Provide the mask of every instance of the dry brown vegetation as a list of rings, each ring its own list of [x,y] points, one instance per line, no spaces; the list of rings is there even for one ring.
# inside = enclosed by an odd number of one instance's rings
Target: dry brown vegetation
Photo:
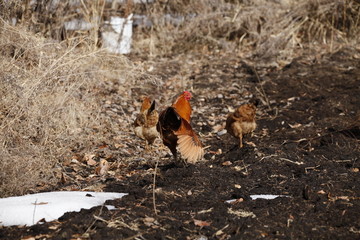
[[[341,44],[354,44],[359,41],[360,32],[360,4],[355,1],[331,1],[327,0],[317,1],[271,1],[258,0],[254,1],[189,1],[185,4],[181,1],[169,1],[165,6],[159,1],[147,10],[147,14],[154,23],[154,27],[144,35],[140,35],[135,43],[135,51],[141,49],[152,55],[165,55],[175,51],[179,53],[191,50],[199,51],[210,50],[215,50],[223,52],[231,51],[242,57],[252,58],[257,62],[276,65],[284,62],[288,62],[301,51],[305,49],[316,49],[325,48],[325,51],[334,51]],[[183,17],[183,22],[178,25],[171,24],[162,17],[165,12],[171,13],[176,17]]]
[[[131,4],[107,7],[104,1],[81,1],[77,12],[69,1],[63,1],[55,8],[51,8],[50,2],[38,1],[38,5],[30,7],[30,1],[14,1],[0,1],[0,89],[1,93],[0,110],[0,196],[23,194],[40,184],[59,181],[55,169],[61,167],[60,162],[71,157],[73,148],[91,148],[94,144],[99,143],[112,131],[111,135],[116,135],[117,119],[103,116],[101,95],[107,82],[117,82],[130,85],[144,77],[141,66],[136,67],[124,57],[111,55],[98,48],[100,44],[98,33],[101,29],[101,24],[111,13],[116,12],[125,15],[132,11],[148,16],[153,23],[152,27],[137,27],[134,34],[133,51],[135,55],[146,56],[164,56],[192,51],[205,53],[210,52],[221,53],[230,51],[242,58],[254,63],[279,67],[283,66],[304,51],[312,51],[319,54],[337,49],[340,46],[358,44],[360,39],[360,3],[356,1],[324,0],[316,1],[267,1],[263,0],[245,1],[208,1],[204,0],[174,1],[159,1],[146,5],[135,5]],[[95,27],[88,31],[66,32],[63,27],[65,20],[81,18],[93,23]],[[167,13],[184,18],[177,25],[167,21],[163,16]],[[119,93],[126,97],[126,88],[120,88]],[[17,25],[10,24],[13,18],[17,19]]]
[[[0,32],[1,59],[0,64],[1,73],[0,82],[1,95],[0,110],[0,121],[1,161],[0,190],[1,196],[17,194],[21,194],[28,191],[35,186],[56,181],[59,176],[54,176],[57,163],[70,158],[74,146],[90,149],[94,142],[100,142],[107,136],[99,125],[105,125],[108,121],[117,121],[107,119],[101,114],[103,102],[100,96],[105,84],[114,80],[118,81],[124,78],[130,83],[140,74],[124,57],[111,55],[100,51],[94,51],[84,47],[80,48],[76,45],[66,45],[34,34],[20,27],[13,27],[2,21]]]

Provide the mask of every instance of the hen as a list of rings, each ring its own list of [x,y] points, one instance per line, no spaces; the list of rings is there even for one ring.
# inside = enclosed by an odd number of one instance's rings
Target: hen
[[[148,145],[153,143],[158,136],[158,131],[157,133],[156,125],[158,121],[159,116],[157,111],[155,109],[155,100],[151,103],[150,98],[146,97],[145,97],[142,103],[142,105],[139,113],[133,124],[134,128],[135,135],[141,138],[142,139],[146,140],[146,144],[145,148],[148,149]]]
[[[159,120],[157,127],[164,144],[170,149],[176,161],[177,158],[177,146],[181,155],[187,162],[191,163],[195,163],[203,157],[204,151],[202,144],[197,135],[192,128],[190,124],[190,118],[192,110],[189,101],[192,96],[190,92],[184,91],[175,101],[172,106],[168,107],[160,113]]]
[[[257,125],[255,120],[256,108],[258,103],[257,101],[253,101],[242,105],[236,109],[234,113],[230,113],[227,118],[226,123],[226,129],[229,134],[237,138],[239,138],[239,147],[242,148],[243,146],[243,135],[250,134],[252,134],[255,129]]]

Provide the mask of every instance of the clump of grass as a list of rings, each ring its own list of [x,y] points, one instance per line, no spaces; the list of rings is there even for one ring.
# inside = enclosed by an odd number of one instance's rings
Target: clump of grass
[[[78,48],[77,46],[83,42],[70,46],[50,40],[34,34],[18,26],[14,27],[2,21],[0,27],[0,90],[1,94],[0,107],[0,170],[0,196],[23,194],[38,185],[52,183],[59,181],[54,175],[54,170],[57,164],[63,160],[70,157],[71,150],[80,145],[91,147],[106,137],[103,132],[111,130],[99,131],[97,126],[101,125],[106,120],[101,114],[101,101],[99,101],[104,82],[118,78],[126,77],[129,84],[137,73],[124,57],[107,54],[101,51],[94,51],[89,48]]]
[[[323,0],[318,2],[310,2],[306,5],[307,9],[307,21],[301,29],[299,33],[304,43],[317,43],[329,46],[331,52],[339,43],[342,44],[355,45],[359,43],[360,37],[360,1],[327,1]]]
[[[284,1],[269,1],[265,0],[249,1],[226,1],[222,0],[214,1],[204,0],[200,1],[190,0],[185,2],[171,1],[166,4],[156,3],[147,8],[146,13],[154,24],[148,31],[136,31],[135,51],[147,52],[153,56],[175,54],[193,51],[211,50],[223,52],[231,52],[260,62],[287,61],[295,56],[299,50],[312,47],[317,44],[327,45],[330,51],[334,49],[336,45],[345,44],[355,44],[359,42],[360,30],[360,4],[356,0],[343,1],[339,0],[333,1],[326,0],[314,1],[308,0],[300,3],[294,0]],[[170,14],[174,17],[182,17],[180,23],[174,24],[164,18],[164,14]]]
[[[289,5],[289,10],[281,12],[278,17],[274,16],[274,21],[269,21],[265,24],[267,31],[261,35],[254,55],[259,61],[289,61],[298,54],[303,49],[312,49],[313,53],[320,51],[327,51],[331,52],[344,45],[354,45],[359,42],[360,26],[359,17],[360,5],[354,1],[330,1],[324,0],[322,1],[306,1],[302,3]]]

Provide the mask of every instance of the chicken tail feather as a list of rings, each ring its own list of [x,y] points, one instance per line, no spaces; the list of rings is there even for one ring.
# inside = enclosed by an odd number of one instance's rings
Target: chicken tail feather
[[[178,135],[178,145],[179,151],[183,157],[187,160],[187,162],[194,164],[202,158],[204,154],[204,150],[199,141],[196,137],[188,135]]]

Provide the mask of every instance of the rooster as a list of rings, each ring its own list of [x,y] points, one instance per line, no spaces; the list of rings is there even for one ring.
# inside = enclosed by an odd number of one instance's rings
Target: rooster
[[[188,163],[195,163],[203,157],[204,151],[202,144],[197,135],[192,128],[190,124],[192,110],[189,101],[192,96],[190,92],[184,91],[175,101],[172,106],[168,107],[160,113],[159,120],[157,127],[164,144],[166,146],[170,149],[176,161],[177,158],[177,147],[182,157],[185,158]]]
[[[152,144],[158,136],[158,131],[157,133],[156,125],[158,121],[159,116],[157,111],[155,109],[155,100],[154,100],[151,105],[151,102],[149,97],[145,97],[142,103],[142,105],[139,113],[133,124],[134,128],[135,135],[142,139],[146,141],[145,149],[148,149],[148,146]]]
[[[255,129],[257,125],[255,121],[256,108],[258,103],[259,102],[255,100],[248,103],[242,105],[237,108],[234,113],[230,113],[227,118],[226,123],[226,129],[229,134],[237,138],[239,138],[239,147],[242,148],[243,146],[243,135],[250,134],[252,134]]]

